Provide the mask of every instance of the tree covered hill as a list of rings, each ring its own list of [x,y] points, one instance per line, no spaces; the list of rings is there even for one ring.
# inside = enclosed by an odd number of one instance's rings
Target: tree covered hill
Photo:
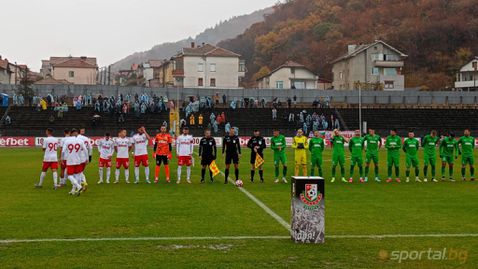
[[[381,39],[409,55],[405,63],[406,87],[421,87],[425,89],[436,90],[452,87],[455,71],[473,56],[478,54],[478,5],[476,0],[402,0],[398,1],[386,0],[290,0],[276,6],[274,12],[266,17],[264,21],[254,24],[241,35],[219,43],[218,45],[242,54],[247,62],[248,72],[247,79],[252,86],[254,79],[269,69],[273,69],[287,60],[293,60],[307,66],[323,77],[331,79],[331,61],[346,52],[347,45],[373,42],[377,39]]]

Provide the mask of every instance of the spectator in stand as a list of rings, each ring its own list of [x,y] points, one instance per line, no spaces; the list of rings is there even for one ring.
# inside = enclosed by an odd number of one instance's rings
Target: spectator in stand
[[[297,97],[295,94],[293,97],[293,102],[295,108],[297,104]]]
[[[292,102],[292,100],[289,96],[287,99],[287,103],[289,110],[291,108]]]
[[[232,102],[231,100],[230,107],[231,109],[235,110],[237,108],[237,104],[235,100],[233,100]]]
[[[53,124],[55,121],[55,116],[52,114],[51,113],[48,120],[50,124]]]
[[[213,97],[214,103],[216,106],[219,105],[220,100],[219,93],[216,93]]]
[[[201,128],[203,128],[203,116],[201,113],[198,117],[198,126]]]
[[[226,134],[230,132],[231,126],[231,125],[228,121],[225,125],[225,132]]]
[[[215,121],[216,117],[215,114],[212,112],[211,112],[210,116],[209,120],[210,118],[210,122],[211,124]]]
[[[227,98],[225,94],[224,93],[222,97],[223,103],[224,104],[228,103],[227,102]]]
[[[179,123],[180,125],[180,129],[184,129],[182,128],[186,127],[186,120],[185,119],[181,119]]]
[[[120,114],[118,118],[118,123],[124,123],[125,121],[124,114]]]
[[[278,109],[274,108],[272,110],[272,120],[277,120],[277,110]]]
[[[335,118],[334,129],[336,129],[340,130],[340,123],[338,118]]]
[[[189,124],[190,126],[194,126],[195,124],[195,118],[194,114],[191,114],[190,118],[189,116]]]
[[[318,102],[317,98],[313,101],[312,106],[315,110],[318,106],[319,104],[319,100]]]
[[[292,123],[295,121],[295,114],[293,113],[289,113],[288,120],[291,124]]]
[[[214,120],[212,126],[213,129],[215,134],[218,134],[219,128],[218,124],[216,120]]]
[[[5,118],[4,119],[4,125],[7,126],[11,125],[12,121],[11,117],[7,114]]]
[[[42,98],[40,101],[41,110],[47,110],[47,101],[46,103],[45,99]]]
[[[261,101],[261,107],[264,108],[265,108],[266,104],[265,98],[262,98]]]

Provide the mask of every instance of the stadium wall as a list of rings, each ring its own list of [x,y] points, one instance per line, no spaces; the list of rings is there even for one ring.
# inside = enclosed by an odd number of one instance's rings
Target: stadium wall
[[[287,89],[227,89],[209,88],[205,89],[195,88],[150,88],[135,86],[128,87],[97,85],[32,85],[37,96],[45,96],[51,93],[58,96],[65,95],[71,97],[82,95],[90,94],[94,96],[100,95],[105,96],[116,96],[120,94],[139,94],[146,93],[151,95],[155,94],[159,96],[167,96],[171,99],[176,99],[179,93],[179,100],[183,100],[189,96],[209,96],[211,97],[217,93],[221,96],[225,93],[228,100],[253,97],[259,99],[265,98],[266,101],[270,101],[277,96],[283,103],[289,97],[297,96],[297,101],[301,103],[313,102],[318,97],[330,97],[330,101],[334,103],[341,103],[354,105],[358,104],[358,90],[325,90]],[[409,89],[404,91],[362,91],[362,104],[368,105],[376,104],[381,105],[393,104],[420,105],[424,106],[431,105],[473,105],[478,103],[478,92],[440,91],[421,91],[413,89]],[[17,85],[0,84],[0,92],[12,95],[15,91]]]

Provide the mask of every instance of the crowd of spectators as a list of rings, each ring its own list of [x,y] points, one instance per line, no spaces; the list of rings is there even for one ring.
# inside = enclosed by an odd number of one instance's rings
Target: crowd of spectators
[[[303,109],[300,113],[295,114],[291,112],[287,117],[287,121],[288,121],[290,125],[294,125],[297,128],[302,128],[305,133],[312,132],[318,130],[327,130],[340,129],[340,121],[338,117],[332,114],[327,116],[322,113],[318,113],[316,112],[310,113]]]

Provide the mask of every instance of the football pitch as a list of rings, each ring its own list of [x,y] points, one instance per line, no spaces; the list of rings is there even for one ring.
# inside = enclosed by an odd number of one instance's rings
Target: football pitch
[[[461,182],[459,160],[454,167],[457,182],[421,183],[404,183],[404,158],[402,154],[401,165],[402,183],[377,183],[370,180],[367,184],[334,182],[330,183],[330,149],[324,153],[324,176],[326,180],[326,234],[325,245],[295,244],[289,237],[289,233],[284,224],[290,222],[290,184],[273,184],[272,151],[265,150],[265,183],[250,183],[249,150],[244,149],[240,167],[241,178],[244,182],[244,192],[231,184],[225,185],[223,175],[218,175],[212,184],[207,173],[205,184],[200,184],[200,165],[195,165],[192,174],[193,184],[166,184],[163,177],[159,184],[145,184],[143,175],[140,184],[125,184],[122,172],[121,184],[97,185],[98,176],[96,148],[92,164],[87,167],[86,175],[91,188],[79,197],[68,196],[69,188],[53,191],[50,171],[47,176],[43,189],[33,189],[41,170],[42,149],[20,148],[15,149],[0,149],[1,170],[0,175],[0,268],[301,268],[478,268],[478,182]],[[381,179],[386,177],[385,152],[381,151]],[[293,173],[293,152],[288,150],[289,176]],[[176,159],[172,158],[171,175],[174,183],[176,177]],[[217,162],[220,169],[225,169],[221,156]],[[129,181],[133,181],[134,174],[131,166]],[[437,174],[441,176],[438,161]]]

